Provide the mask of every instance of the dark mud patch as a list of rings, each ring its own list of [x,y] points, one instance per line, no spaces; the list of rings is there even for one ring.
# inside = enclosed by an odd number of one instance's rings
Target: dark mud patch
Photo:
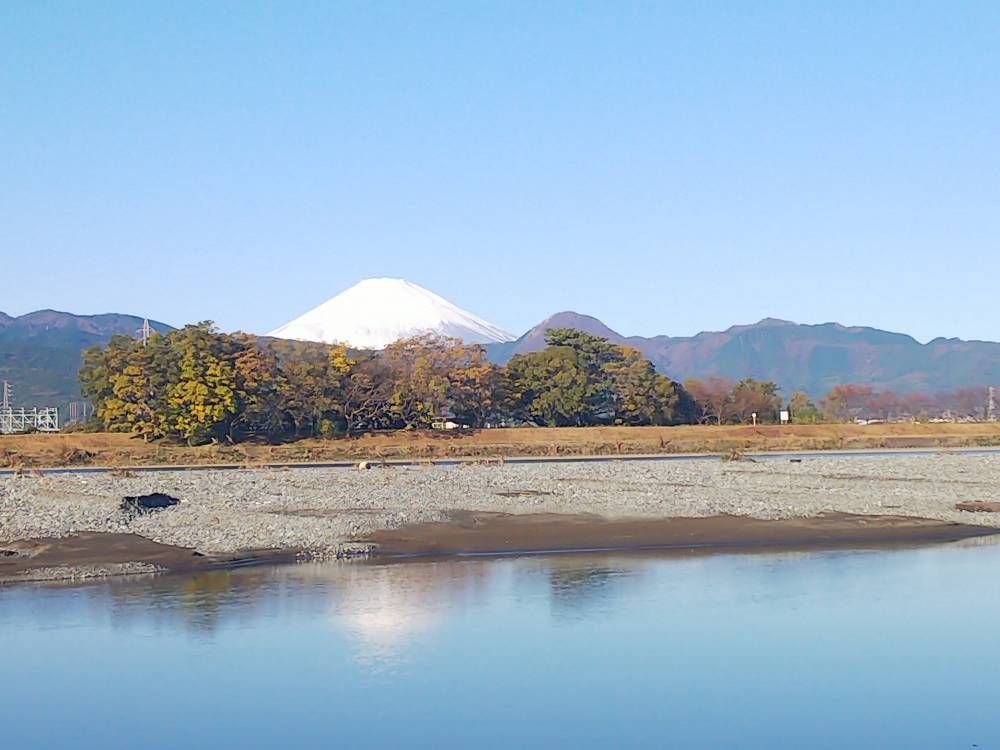
[[[206,555],[191,549],[158,543],[136,534],[120,533],[84,532],[61,538],[42,538],[6,543],[1,546],[8,551],[14,551],[16,555],[0,557],[0,583],[15,581],[18,575],[36,569],[70,569],[76,566],[100,566],[130,563],[145,563],[168,571],[181,571],[238,566],[258,563],[292,561],[298,557],[298,551],[280,550],[254,550],[228,555]]]
[[[409,525],[396,529],[377,532],[366,540],[377,544],[380,556],[397,556],[483,554],[505,554],[521,552],[674,548],[704,549],[868,546],[949,541],[1000,533],[1000,529],[909,517],[830,514],[809,518],[768,520],[731,516],[657,519],[625,518],[612,519],[586,514],[506,514],[464,511],[451,513],[450,521]]]

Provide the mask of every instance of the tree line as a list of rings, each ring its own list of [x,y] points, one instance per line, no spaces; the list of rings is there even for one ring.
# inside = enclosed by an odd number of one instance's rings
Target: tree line
[[[915,392],[899,394],[891,390],[876,390],[872,386],[863,384],[836,385],[821,402],[822,408],[829,418],[840,421],[861,419],[870,420],[895,421],[909,419],[944,419],[962,421],[984,421],[994,416],[990,388],[986,386],[964,387],[931,393]]]
[[[79,375],[83,394],[95,408],[91,428],[140,435],[148,440],[167,439],[199,444],[214,441],[237,442],[251,438],[280,442],[309,437],[333,437],[379,430],[428,428],[443,421],[473,428],[522,424],[556,426],[776,423],[783,409],[797,422],[948,417],[981,420],[988,415],[988,389],[965,388],[942,394],[896,394],[862,385],[839,385],[817,403],[800,391],[785,402],[776,383],[748,378],[737,381],[716,377],[679,383],[662,374],[636,349],[570,328],[549,329],[544,350],[514,356],[504,367],[489,361],[484,346],[464,344],[456,339],[423,336],[399,341],[379,352],[351,351],[344,347],[222,333],[206,322],[150,337],[145,343],[126,336],[115,336],[107,346],[87,349]]]
[[[195,444],[256,438],[279,441],[310,437],[331,437],[385,429],[426,428],[443,419],[474,428],[512,424],[534,424],[551,426],[624,425],[661,425],[695,421],[697,407],[681,385],[660,374],[640,352],[573,329],[549,329],[544,351],[514,356],[505,367],[491,363],[481,345],[466,345],[456,339],[423,336],[396,342],[380,352],[354,352],[342,347],[221,333],[210,323],[202,323],[164,334],[155,334],[144,343],[125,336],[115,336],[106,347],[87,349],[79,376],[83,394],[95,407],[94,428],[137,434],[148,440],[167,438]]]
[[[899,394],[889,389],[879,390],[867,384],[837,384],[821,399],[814,401],[804,391],[797,391],[785,402],[776,383],[749,378],[739,381],[718,377],[712,377],[704,380],[690,379],[683,383],[695,403],[698,420],[703,423],[724,424],[750,423],[755,413],[760,424],[778,422],[781,410],[787,411],[791,421],[799,423],[842,422],[861,420],[895,421],[941,419],[960,421],[984,421],[992,416],[990,388],[986,386],[964,387],[934,393],[914,392]]]

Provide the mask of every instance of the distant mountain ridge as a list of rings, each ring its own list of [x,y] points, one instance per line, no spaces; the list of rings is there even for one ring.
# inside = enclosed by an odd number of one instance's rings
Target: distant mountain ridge
[[[732,378],[749,377],[777,381],[786,397],[798,389],[818,398],[840,383],[865,383],[903,393],[944,391],[963,386],[1000,385],[1000,343],[941,337],[923,345],[909,335],[872,328],[829,323],[810,325],[769,318],[752,324],[686,337],[657,336],[643,337],[622,335],[594,317],[566,310],[546,319],[517,339],[486,344],[491,360],[505,364],[514,354],[543,350],[547,328],[572,327],[634,347],[645,353],[663,373],[676,380],[717,376]],[[85,349],[106,342],[115,334],[135,335],[144,318],[123,314],[79,315],[51,310],[42,310],[15,318],[0,311],[0,379],[12,382],[16,406],[59,406],[64,419],[68,403],[81,400],[76,375]],[[151,320],[152,328],[162,332],[174,330],[169,325]]]
[[[627,339],[608,327],[597,318],[565,310],[549,317],[515,340],[509,342],[486,345],[492,361],[504,363],[513,355],[543,350],[546,346],[545,331],[551,328],[573,328],[590,334],[604,337],[616,344],[626,344]]]
[[[81,400],[77,375],[82,359],[82,352],[93,345],[106,343],[115,334],[134,335],[144,322],[142,317],[112,313],[95,315],[79,315],[46,309],[15,317],[0,312],[0,380],[8,380],[13,387],[14,402],[17,407],[54,406],[60,407],[61,419],[66,420],[68,403]],[[149,322],[156,331],[165,332],[173,330],[172,326],[156,321]]]
[[[903,393],[918,391],[934,392],[964,386],[1000,384],[1000,343],[940,338],[923,345],[909,335],[872,328],[831,323],[810,325],[769,318],[754,324],[734,326],[724,331],[704,332],[688,337],[657,336],[653,337],[623,336],[595,318],[573,312],[561,312],[540,323],[514,342],[487,347],[494,361],[505,362],[515,354],[544,349],[544,330],[553,327],[573,327],[639,349],[664,373],[677,380],[716,376],[737,379],[749,377],[776,381],[787,396],[799,389],[819,398],[839,383],[865,383]]]

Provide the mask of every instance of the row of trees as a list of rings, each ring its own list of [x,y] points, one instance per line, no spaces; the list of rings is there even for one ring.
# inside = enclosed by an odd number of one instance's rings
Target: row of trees
[[[557,426],[613,424],[667,424],[695,419],[696,407],[682,387],[659,373],[639,352],[572,329],[549,330],[546,350],[514,357],[505,368],[488,361],[484,347],[428,336],[399,341],[378,353],[353,353],[344,348],[219,333],[209,322],[151,337],[145,345],[124,335],[113,338],[107,347],[87,350],[80,373],[83,395],[95,406],[95,418],[103,430],[137,433],[147,439],[172,438],[195,444],[218,440],[238,441],[254,435],[277,441],[316,436],[332,436],[372,430],[430,427],[436,420],[449,419],[471,427],[509,423],[530,423]]]
[[[800,391],[785,402],[776,383],[749,378],[738,381],[715,377],[678,383],[659,373],[638,350],[572,329],[549,329],[544,351],[514,356],[505,367],[489,362],[484,347],[428,336],[399,341],[380,352],[352,352],[343,347],[224,334],[207,322],[165,334],[154,334],[146,344],[121,335],[86,352],[80,375],[83,394],[95,407],[96,428],[138,434],[149,440],[171,438],[195,444],[218,440],[238,441],[255,436],[277,441],[387,429],[426,428],[443,419],[471,427],[512,424],[562,426],[777,422],[781,411],[788,410],[794,422],[925,418],[985,419],[990,408],[987,388],[961,388],[947,393],[898,395],[863,385],[838,385],[817,404]]]
[[[939,418],[966,421],[982,421],[991,417],[991,397],[989,387],[961,387],[953,390],[934,393],[912,392],[900,395],[891,390],[876,390],[868,385],[848,384],[835,386],[821,402],[822,410],[831,419],[840,421],[861,419],[891,421],[905,419],[930,419]]]
[[[760,381],[750,378],[737,381],[716,377],[705,380],[692,379],[685,381],[684,386],[690,395],[696,406],[696,415],[699,422],[720,424],[735,423],[751,423],[756,416],[756,421],[762,423],[771,423],[779,421],[779,413],[784,407],[784,402],[779,393],[779,387],[772,381]]]
[[[784,403],[776,383],[749,378],[739,381],[715,377],[704,380],[690,379],[683,384],[695,403],[698,420],[704,423],[725,424],[750,423],[756,413],[758,423],[772,423],[778,421],[781,410],[787,410],[793,422],[840,422],[860,420],[878,420],[887,421],[941,419],[964,421],[982,421],[991,417],[990,392],[989,387],[962,387],[932,394],[915,392],[900,395],[891,390],[876,390],[872,386],[861,384],[837,385],[817,403],[811,400],[805,392],[797,391]]]

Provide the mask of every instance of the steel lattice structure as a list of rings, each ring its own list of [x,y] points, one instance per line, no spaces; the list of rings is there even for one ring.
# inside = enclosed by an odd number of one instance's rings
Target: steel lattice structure
[[[55,432],[59,430],[58,408],[49,408],[15,409],[10,406],[11,390],[10,384],[5,381],[2,384],[2,398],[0,398],[0,434],[11,434],[36,431],[43,432]]]
[[[45,432],[55,432],[59,430],[58,408],[40,408],[24,409],[0,408],[0,434],[11,434],[36,431]]]

